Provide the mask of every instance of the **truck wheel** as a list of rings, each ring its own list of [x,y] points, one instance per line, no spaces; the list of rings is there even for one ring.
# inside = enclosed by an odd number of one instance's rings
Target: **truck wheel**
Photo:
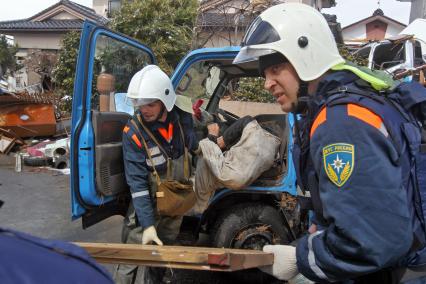
[[[286,244],[290,243],[291,239],[289,232],[284,223],[280,214],[277,209],[269,205],[258,203],[243,203],[227,210],[216,219],[216,222],[211,232],[212,245],[216,247],[234,248],[241,249],[251,249],[262,250],[263,246],[269,244]],[[229,275],[236,280],[246,283],[270,283],[274,278],[264,273],[257,269],[253,269],[242,272],[237,272]]]

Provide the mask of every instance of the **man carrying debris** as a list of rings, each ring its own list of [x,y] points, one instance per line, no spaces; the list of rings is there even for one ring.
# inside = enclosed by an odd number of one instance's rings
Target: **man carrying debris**
[[[265,89],[269,90],[285,112],[294,112],[301,116],[295,123],[295,143],[293,151],[298,183],[302,190],[310,190],[315,214],[309,234],[299,239],[296,247],[285,245],[266,245],[263,250],[274,253],[275,260],[273,265],[262,269],[282,280],[300,280],[306,277],[313,281],[323,283],[335,282],[356,283],[399,283],[405,268],[423,264],[421,250],[425,246],[424,219],[419,198],[426,189],[424,182],[425,157],[419,155],[420,129],[413,121],[408,104],[412,106],[425,101],[426,95],[424,88],[418,88],[415,83],[398,85],[396,91],[392,91],[391,81],[375,77],[372,73],[345,62],[339,53],[332,34],[323,16],[316,10],[306,5],[287,2],[267,9],[252,23],[245,36],[241,50],[233,62],[244,67],[255,63],[265,78]],[[422,168],[423,176],[418,175]]]
[[[189,177],[191,167],[189,161],[188,150],[194,150],[198,147],[193,127],[191,115],[174,107],[176,100],[176,95],[169,77],[156,66],[150,65],[145,67],[133,76],[128,88],[127,99],[137,108],[133,117],[127,124],[123,131],[123,151],[126,179],[130,187],[132,200],[123,228],[123,242],[148,244],[153,243],[160,245],[166,244],[171,245],[175,243],[180,227],[183,214],[192,207],[195,201],[195,197]],[[124,265],[118,265],[115,275],[116,283],[135,283],[138,266]],[[143,267],[140,272],[143,278],[144,283],[161,283],[165,270]]]

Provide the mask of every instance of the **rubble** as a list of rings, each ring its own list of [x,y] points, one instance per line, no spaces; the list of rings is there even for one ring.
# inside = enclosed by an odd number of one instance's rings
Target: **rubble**
[[[69,168],[69,160],[70,138],[69,137],[53,141],[49,140],[45,140],[41,142],[27,148],[25,154],[21,153],[19,154],[23,155],[23,161],[24,165],[41,167],[42,166],[50,166],[57,169],[64,169]]]
[[[54,107],[54,98],[53,93],[46,93],[41,89],[31,86],[18,93],[10,92],[2,92],[0,95],[0,127],[14,131],[15,134],[22,138],[42,136],[50,136],[56,134],[56,121]]]
[[[0,153],[7,154],[11,151],[15,144],[20,145],[25,145],[25,143],[20,137],[16,135],[13,131],[1,128],[0,129]]]
[[[70,119],[66,119],[56,120],[55,111],[55,99],[52,92],[44,92],[43,87],[36,85],[26,87],[26,88],[18,92],[11,92],[4,88],[1,89],[0,96],[0,153],[5,154],[9,154],[13,148],[16,153],[15,171],[20,172],[23,165],[37,167],[52,167],[63,170],[69,168],[69,147],[70,141],[68,137],[70,132]],[[36,137],[40,137],[46,140],[32,140]],[[23,138],[31,139],[25,143]],[[14,145],[25,146],[20,149]]]

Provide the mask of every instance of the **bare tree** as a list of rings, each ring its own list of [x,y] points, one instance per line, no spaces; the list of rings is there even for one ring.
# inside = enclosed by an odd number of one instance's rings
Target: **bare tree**
[[[212,47],[216,46],[233,45],[239,45],[246,30],[251,22],[263,11],[267,8],[280,2],[279,0],[206,0],[200,3],[198,11],[197,21],[195,29],[195,34],[193,42],[193,48],[208,46]]]

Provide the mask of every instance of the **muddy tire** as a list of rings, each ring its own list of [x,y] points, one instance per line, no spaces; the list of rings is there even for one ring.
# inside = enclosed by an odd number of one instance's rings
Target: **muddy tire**
[[[291,240],[289,232],[285,225],[279,212],[272,206],[260,203],[244,203],[236,206],[225,211],[218,217],[214,226],[211,232],[211,239],[213,247],[219,247],[245,249],[253,249],[262,250],[263,246],[269,244],[289,244]],[[257,269],[250,269],[243,272],[238,272],[230,274],[234,281],[240,281],[246,283],[271,283],[275,279]]]
[[[48,166],[52,164],[52,160],[54,160],[50,157],[24,157],[24,165],[28,166],[37,167]]]

